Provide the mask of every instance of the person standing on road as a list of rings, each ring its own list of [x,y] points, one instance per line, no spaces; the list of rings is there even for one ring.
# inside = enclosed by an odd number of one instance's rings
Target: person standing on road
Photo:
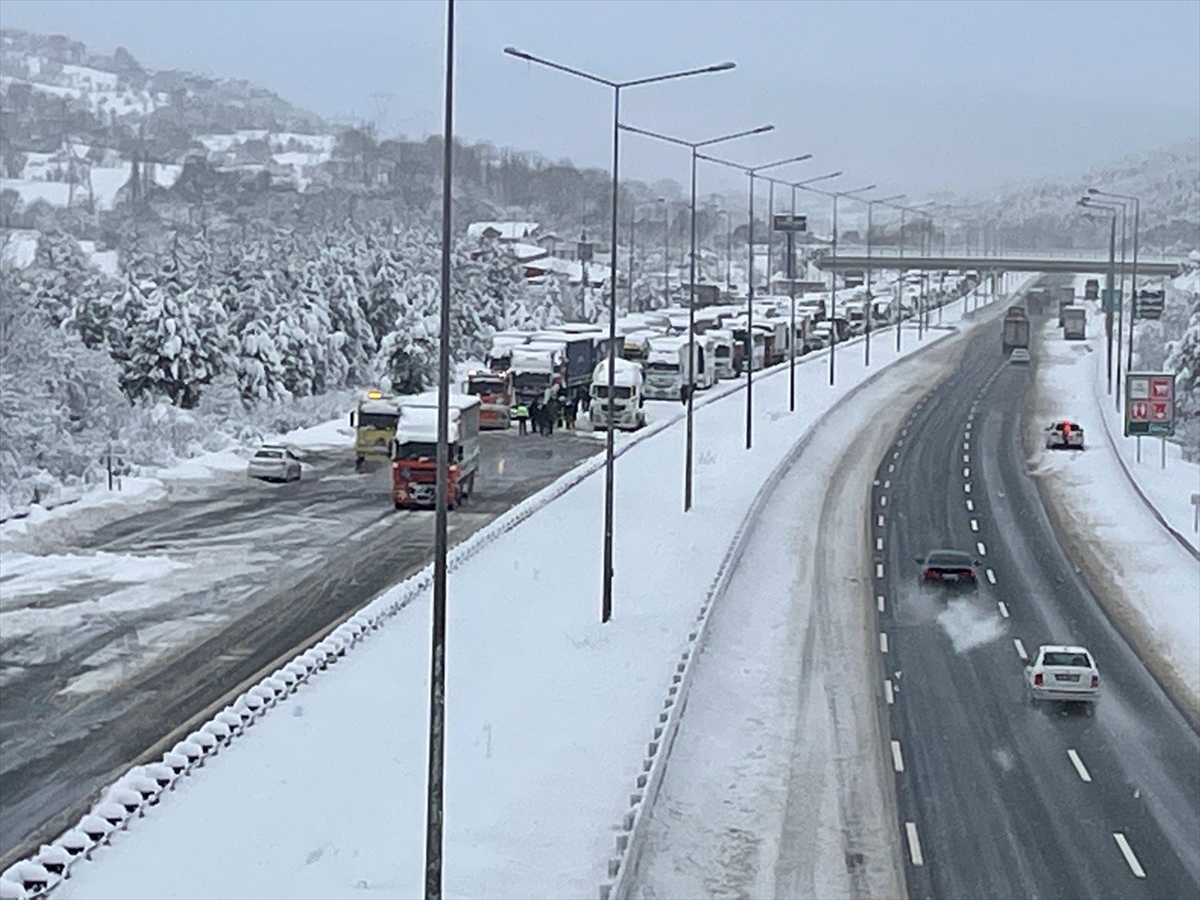
[[[543,407],[544,436],[552,436],[555,423],[559,413],[560,405],[556,397],[551,396]]]
[[[564,406],[564,425],[566,429],[571,430],[575,429],[580,400],[579,394],[576,392]]]
[[[530,428],[528,433],[539,434],[541,430],[541,424],[543,413],[543,408],[536,396],[529,404],[528,409],[530,421]]]
[[[519,402],[513,409],[513,418],[515,418],[518,424],[518,429],[519,435],[528,435],[528,426],[530,415],[530,409],[523,403]]]

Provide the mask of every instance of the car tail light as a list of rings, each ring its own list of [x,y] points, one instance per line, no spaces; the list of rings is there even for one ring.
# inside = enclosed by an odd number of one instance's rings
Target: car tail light
[[[926,568],[923,572],[923,577],[926,579],[934,579],[940,577],[936,569],[930,568]]]
[[[1098,674],[1092,674],[1091,679],[1091,688],[1098,688],[1099,684],[1099,678]]]
[[[1034,685],[1039,687],[1044,686],[1044,678],[1043,674],[1039,672],[1034,675]]]

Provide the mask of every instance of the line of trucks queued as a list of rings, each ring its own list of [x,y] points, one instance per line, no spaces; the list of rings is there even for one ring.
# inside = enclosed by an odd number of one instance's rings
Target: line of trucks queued
[[[899,302],[891,298],[867,302],[858,291],[839,303],[836,316],[827,317],[825,300],[797,297],[794,335],[791,331],[791,298],[769,297],[755,302],[753,321],[748,324],[745,305],[707,306],[694,311],[694,332],[689,327],[690,313],[685,308],[628,314],[617,320],[612,397],[609,393],[609,330],[591,323],[566,323],[535,331],[502,331],[495,335],[483,369],[469,372],[461,390],[450,394],[448,505],[453,508],[472,495],[478,470],[480,429],[509,429],[515,406],[554,400],[583,402],[594,429],[608,428],[610,412],[613,428],[633,431],[646,425],[645,399],[686,400],[694,369],[697,391],[745,372],[772,366],[787,360],[793,345],[800,356],[864,332],[868,316],[879,325],[914,314],[916,299],[898,289]],[[437,393],[395,397],[373,389],[360,399],[350,417],[358,472],[372,459],[390,462],[392,481],[391,497],[397,509],[433,506],[436,498]]]

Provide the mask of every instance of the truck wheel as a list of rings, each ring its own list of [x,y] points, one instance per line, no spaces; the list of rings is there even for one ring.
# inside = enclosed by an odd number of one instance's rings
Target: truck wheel
[[[403,504],[399,502],[394,502],[394,506],[396,510],[401,510],[404,508]]]

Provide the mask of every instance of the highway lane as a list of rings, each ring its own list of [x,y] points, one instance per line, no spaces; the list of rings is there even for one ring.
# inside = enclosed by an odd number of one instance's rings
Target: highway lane
[[[998,323],[977,336],[957,373],[920,403],[879,466],[872,518],[878,547],[881,647],[885,654],[899,814],[911,897],[1200,897],[1200,739],[1112,625],[1056,538],[1029,473],[1021,434],[1028,370],[1002,360]],[[1017,643],[1028,652],[1041,643],[1081,643],[1092,649],[1102,673],[1104,693],[1093,715],[1056,705],[1033,707],[1026,697]],[[982,582],[974,592],[919,587],[917,557],[937,545],[967,549],[981,561]]]
[[[6,590],[5,613],[63,613],[36,628],[0,634],[4,679],[0,727],[0,863],[70,825],[105,784],[141,756],[161,746],[168,732],[199,716],[232,691],[364,605],[374,595],[427,564],[433,552],[433,512],[393,510],[388,493],[386,469],[356,476],[349,453],[330,450],[308,458],[302,481],[278,486],[250,482],[240,473],[216,474],[214,484],[183,485],[160,506],[108,524],[94,533],[70,535],[71,556],[111,553],[120,562],[168,561],[175,568],[148,583],[127,586],[100,578],[79,578],[57,591],[18,596]],[[603,447],[589,434],[518,438],[515,432],[482,434],[482,464],[474,496],[450,518],[450,542],[455,544]]]

